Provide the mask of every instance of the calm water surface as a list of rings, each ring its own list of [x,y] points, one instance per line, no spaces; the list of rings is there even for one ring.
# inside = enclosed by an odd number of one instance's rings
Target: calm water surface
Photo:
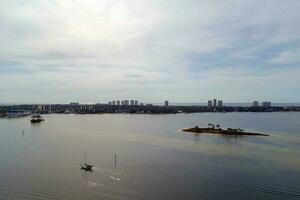
[[[87,115],[45,115],[45,122],[38,124],[30,124],[29,118],[11,119],[0,119],[0,199],[54,199],[58,200],[101,199],[233,199],[300,199],[300,113],[209,113],[166,115],[141,115],[119,114]],[[199,136],[183,133],[178,129],[194,126],[206,126],[210,122],[219,124],[223,127],[236,127],[270,134],[270,137],[226,137],[204,134]],[[80,165],[84,160],[84,149],[88,152],[88,161],[95,165],[94,172],[85,172],[80,170]],[[117,153],[117,167],[114,162],[114,153]]]

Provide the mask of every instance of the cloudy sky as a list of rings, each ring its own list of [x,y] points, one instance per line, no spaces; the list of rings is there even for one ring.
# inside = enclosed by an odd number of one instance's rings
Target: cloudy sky
[[[42,0],[0,0],[0,103],[61,103],[73,101],[88,102],[104,102],[114,99],[137,99],[147,102],[160,102],[168,98],[171,102],[204,102],[213,97],[221,98],[226,102],[250,102],[254,100],[271,100],[275,102],[300,102],[300,0],[294,0],[184,0]]]

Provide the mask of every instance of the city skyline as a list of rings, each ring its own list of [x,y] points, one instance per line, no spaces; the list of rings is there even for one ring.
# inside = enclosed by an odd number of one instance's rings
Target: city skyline
[[[220,97],[225,102],[242,102],[265,101],[295,103],[300,102],[299,86],[300,62],[299,56],[300,48],[300,29],[298,25],[300,18],[300,2],[296,1],[285,2],[276,0],[262,2],[257,0],[247,1],[181,1],[177,0],[147,1],[140,0],[124,1],[95,0],[81,1],[56,0],[36,1],[4,1],[0,9],[0,47],[0,103],[67,103],[72,101],[87,102],[106,102],[123,98],[137,99],[142,102],[163,102],[168,99],[172,102],[205,102],[213,97]]]

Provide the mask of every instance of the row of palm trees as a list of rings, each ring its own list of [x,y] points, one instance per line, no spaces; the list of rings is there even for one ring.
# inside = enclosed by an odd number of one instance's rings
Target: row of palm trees
[[[208,123],[208,128],[213,129],[221,129],[221,126],[218,124],[215,125],[211,123]],[[243,129],[238,128],[236,129],[229,128],[226,130],[233,132],[245,132],[245,130]],[[200,127],[196,126],[193,128],[197,129]]]
[[[218,128],[218,129],[222,127],[218,124],[216,125],[215,125],[211,123],[208,123],[208,128],[212,128],[213,129]]]
[[[216,129],[221,129],[221,126],[219,124],[215,125],[211,123],[208,123],[208,128],[212,128],[213,129],[218,128]],[[246,130],[238,128],[236,129],[229,128],[226,130],[234,132],[243,132]]]

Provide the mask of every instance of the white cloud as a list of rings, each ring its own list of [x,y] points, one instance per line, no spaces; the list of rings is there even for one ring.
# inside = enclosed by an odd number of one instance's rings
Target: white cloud
[[[296,1],[283,2],[278,0],[266,1],[238,1],[234,0],[222,1],[212,1],[190,0],[186,1],[154,0],[150,1],[136,0],[95,0],[81,1],[77,0],[29,1],[15,1],[1,0],[0,17],[0,43],[1,47],[0,52],[0,84],[4,85],[7,81],[20,80],[24,82],[23,87],[13,84],[2,89],[7,95],[0,97],[0,101],[14,101],[13,97],[23,88],[28,94],[36,92],[32,85],[43,83],[54,94],[64,92],[67,97],[58,96],[51,101],[64,101],[74,91],[80,91],[81,97],[93,98],[92,90],[103,91],[108,95],[117,96],[121,90],[129,90],[121,95],[146,97],[148,93],[156,98],[172,92],[175,100],[184,99],[185,94],[189,99],[200,98],[187,95],[189,90],[191,94],[201,90],[205,99],[207,95],[217,94],[221,91],[213,88],[224,80],[227,88],[244,87],[250,87],[257,74],[264,73],[265,69],[259,66],[243,67],[243,73],[232,76],[243,65],[248,66],[248,61],[256,60],[257,63],[261,62],[259,53],[271,48],[289,44],[300,40],[299,14],[300,2]],[[292,52],[288,49],[280,54],[269,63],[276,64],[298,63],[297,52]],[[274,72],[268,72],[270,85],[277,85],[272,78],[278,75]],[[229,67],[220,66],[220,60],[227,56]],[[267,90],[271,88],[261,82],[260,90]],[[206,74],[207,67],[202,69],[203,63],[209,63],[208,67],[211,74]],[[199,80],[190,80],[193,73]],[[239,99],[239,90],[232,97]],[[59,86],[53,86],[52,82],[58,82]],[[232,63],[241,58],[241,63]],[[196,63],[190,60],[199,58]],[[300,100],[299,96],[290,96]],[[256,93],[253,88],[251,95]],[[133,93],[130,89],[137,89]]]
[[[281,65],[296,64],[300,64],[300,56],[299,58],[300,53],[300,49],[294,49],[292,50],[283,51],[275,55],[275,56],[270,62],[273,64]]]

